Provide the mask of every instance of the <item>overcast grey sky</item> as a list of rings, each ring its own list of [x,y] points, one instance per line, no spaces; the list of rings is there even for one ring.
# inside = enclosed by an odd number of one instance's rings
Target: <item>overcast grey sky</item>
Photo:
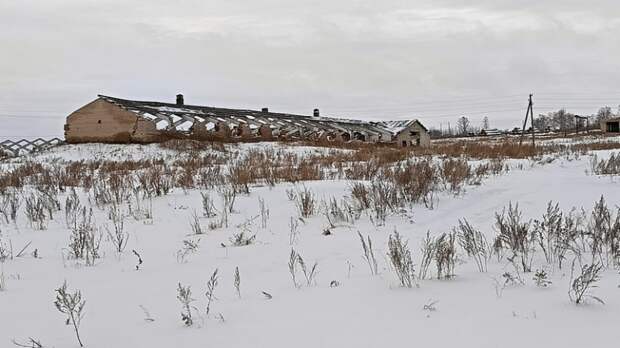
[[[563,107],[578,114],[593,114],[601,105],[620,105],[620,0],[459,1],[455,0],[402,1],[206,0],[177,1],[145,0],[0,0],[0,118],[2,122],[0,138],[61,135],[65,116],[101,94],[133,99],[173,101],[175,93],[182,92],[188,104],[259,109],[265,106],[277,111],[307,114],[317,106],[323,115],[371,119],[419,118],[429,126],[453,124],[460,115],[468,115],[476,126],[488,114],[492,126],[517,126],[525,113],[527,93],[534,92],[535,114]]]

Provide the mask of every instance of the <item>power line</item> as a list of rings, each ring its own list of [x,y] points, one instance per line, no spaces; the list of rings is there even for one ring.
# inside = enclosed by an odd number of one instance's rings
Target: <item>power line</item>
[[[66,116],[62,116],[58,115],[59,116],[45,115],[26,115],[6,114],[0,114],[0,117],[5,118],[20,118],[41,119],[53,119],[66,118]]]
[[[340,113],[354,112],[361,113],[398,113],[411,115],[412,114],[431,114],[423,117],[434,119],[445,118],[466,115],[478,115],[505,112],[511,112],[522,111],[523,107],[497,109],[493,107],[522,104],[523,98],[513,101],[506,100],[502,101],[496,99],[502,99],[513,98],[520,95],[510,95],[512,96],[494,97],[490,99],[469,98],[470,102],[463,102],[464,98],[451,100],[447,103],[443,105],[434,107],[419,107],[428,104],[438,105],[443,103],[436,101],[426,101],[425,103],[411,104],[394,104],[388,106],[346,108],[329,108]],[[561,108],[582,110],[602,107],[591,105],[601,101],[596,98],[577,97],[571,99],[555,97],[542,97],[537,100],[536,109],[540,112],[556,110]],[[51,114],[37,115],[30,113],[19,114],[11,113],[0,113],[0,118],[25,119],[53,119],[57,120],[66,118],[66,114]],[[432,114],[437,112],[442,114],[436,115]],[[469,108],[478,110],[465,110]]]

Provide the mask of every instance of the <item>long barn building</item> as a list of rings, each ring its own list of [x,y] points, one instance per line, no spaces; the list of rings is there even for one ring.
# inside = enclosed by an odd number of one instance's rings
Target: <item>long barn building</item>
[[[345,142],[351,141],[381,143],[391,143],[401,146],[429,146],[430,140],[427,129],[417,120],[374,122],[326,117],[321,117],[317,108],[311,116],[271,112],[265,107],[261,111],[186,105],[183,96],[179,94],[174,104],[168,103],[130,100],[101,95],[95,100],[77,110],[68,116],[65,125],[65,140],[70,143],[96,142],[115,143],[125,143],[129,142],[144,143],[157,142],[172,136],[190,136],[197,139],[240,141],[285,139]]]

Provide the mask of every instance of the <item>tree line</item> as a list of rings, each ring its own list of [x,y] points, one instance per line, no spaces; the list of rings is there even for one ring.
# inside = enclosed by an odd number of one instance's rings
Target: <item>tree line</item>
[[[582,130],[589,129],[598,129],[602,121],[620,116],[620,104],[616,112],[609,106],[600,107],[596,114],[586,115],[578,115],[570,112],[563,108],[556,111],[540,114],[534,118],[534,131],[541,132],[557,131],[566,133],[578,129]],[[456,125],[438,129],[433,127],[429,128],[429,132],[431,136],[438,137],[463,136],[480,134],[482,130],[488,130],[491,128],[489,118],[485,116],[479,126],[473,124],[467,116],[462,116],[457,119]],[[517,125],[512,129],[506,131],[520,130],[522,125]],[[532,131],[528,120],[528,131]]]

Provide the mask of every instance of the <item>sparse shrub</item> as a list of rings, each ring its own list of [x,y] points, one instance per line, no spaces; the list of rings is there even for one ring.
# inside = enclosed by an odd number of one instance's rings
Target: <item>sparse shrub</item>
[[[301,218],[307,218],[313,216],[315,212],[315,196],[313,192],[309,189],[304,186],[303,190],[298,191],[297,196],[296,205],[300,214]]]
[[[600,200],[596,203],[590,217],[590,221],[588,227],[589,244],[592,252],[592,259],[598,258],[608,266],[612,265],[616,267],[620,264],[620,208],[618,208],[615,218],[607,206],[602,195]],[[604,256],[605,261],[602,260]]]
[[[472,170],[466,160],[462,158],[456,158],[454,159],[447,159],[442,161],[440,166],[440,170],[441,176],[445,184],[449,189],[451,191],[456,194],[460,193],[464,184],[468,178],[470,178]]]
[[[372,181],[370,189],[371,199],[371,210],[374,212],[373,217],[375,224],[380,225],[384,225],[388,214],[391,211],[395,211],[398,203],[398,192],[395,186],[388,182],[382,180]]]
[[[599,161],[597,156],[593,155],[591,159],[591,171],[598,175],[620,175],[620,154],[612,153],[607,160],[603,159]]]
[[[232,245],[236,247],[245,246],[249,245],[253,243],[256,237],[256,235],[254,235],[248,236],[245,231],[241,231],[237,233],[232,234],[234,236],[229,239]]]
[[[290,217],[289,224],[289,244],[292,245],[296,242],[298,235],[298,231],[299,225],[298,220],[293,217]]]
[[[11,257],[11,248],[8,246],[7,246],[5,242],[4,243],[0,237],[0,263],[4,263],[5,261]]]
[[[355,207],[359,210],[365,210],[370,208],[371,202],[369,192],[366,185],[360,182],[356,182],[351,185],[350,192],[351,190],[351,195],[355,203]]]
[[[316,276],[316,272],[318,264],[319,263],[315,262],[312,267],[308,269],[301,255],[297,253],[294,249],[291,249],[291,252],[289,256],[289,261],[288,266],[291,277],[295,287],[299,288],[300,286],[297,281],[297,267],[300,267],[304,276],[306,280],[306,285],[311,286],[314,282],[314,277]]]
[[[201,192],[202,202],[203,212],[203,216],[210,218],[214,217],[217,215],[215,211],[215,206],[212,198],[208,192]]]
[[[235,267],[234,276],[234,285],[238,298],[241,298],[241,294],[240,290],[241,280],[240,276],[239,267],[237,267],[239,266]]]
[[[434,253],[438,279],[445,278],[450,278],[454,276],[454,270],[457,258],[455,243],[455,233],[444,233],[435,240],[435,251]]]
[[[372,241],[369,235],[365,241],[362,235],[358,230],[358,236],[359,236],[364,254],[364,258],[368,265],[372,275],[378,275],[378,268],[377,263],[372,247]]]
[[[27,342],[19,342],[13,338],[12,342],[15,346],[19,347],[32,348],[44,348],[44,347],[40,340],[37,340],[31,337],[29,337]]]
[[[430,158],[410,160],[397,166],[389,172],[389,176],[393,179],[394,183],[399,190],[402,200],[409,203],[416,203],[420,202],[424,203],[427,208],[432,209],[434,205],[433,198],[433,192],[437,189],[439,177],[437,174],[437,169]]]
[[[495,289],[497,297],[501,298],[504,290],[509,287],[512,287],[523,284],[523,282],[519,275],[514,275],[509,272],[504,272],[501,277],[502,279],[501,281],[496,278],[493,278],[495,285]]]
[[[418,278],[422,280],[426,279],[429,267],[432,261],[435,257],[436,248],[437,244],[434,238],[430,236],[430,232],[427,232],[425,239],[423,240],[420,248],[421,254],[421,262],[420,262]]]
[[[396,230],[390,237],[389,235],[388,246],[388,256],[391,263],[401,284],[401,286],[411,288],[415,282],[414,267],[412,260],[410,251],[408,247],[407,242],[402,240],[400,235]]]
[[[77,222],[78,216],[81,209],[81,203],[79,198],[74,188],[72,188],[70,192],[67,196],[65,202],[65,217],[66,225],[68,229],[74,228]]]
[[[295,288],[298,288],[299,286],[297,282],[297,259],[298,255],[296,251],[292,248],[289,257],[288,268]]]
[[[508,248],[513,254],[509,259],[512,263],[516,262],[515,258],[520,258],[522,268],[524,272],[531,272],[531,253],[533,248],[532,243],[532,237],[530,234],[530,222],[522,221],[522,216],[517,203],[513,206],[510,202],[507,213],[504,208],[501,214],[495,213],[496,227],[499,232],[498,238],[504,248]]]
[[[591,215],[588,234],[590,238],[590,250],[592,254],[593,261],[597,256],[602,257],[606,242],[606,240],[609,236],[611,231],[611,213],[606,204],[603,196],[601,196],[600,200],[596,202]],[[614,238],[610,238],[612,243]]]
[[[266,204],[264,199],[260,198],[259,199],[259,208],[261,220],[261,228],[265,229],[266,227],[267,229],[267,224],[270,214],[270,212]]]
[[[336,223],[341,222],[348,222],[352,220],[352,218],[349,211],[346,210],[346,204],[345,207],[340,207],[337,200],[334,198],[332,198],[326,202],[322,200],[323,214],[328,221],[330,228],[336,227]]]
[[[228,167],[228,173],[227,177],[230,184],[232,188],[236,193],[249,194],[249,185],[252,181],[251,167],[246,164],[246,161],[237,161],[232,163]]]
[[[69,250],[73,259],[81,259],[85,260],[86,264],[90,266],[94,265],[95,260],[100,257],[99,251],[101,236],[98,232],[93,219],[93,212],[91,208],[87,211],[84,206],[81,213],[81,219],[74,227],[71,231],[69,246]]]
[[[603,265],[599,263],[594,263],[590,265],[585,264],[581,267],[580,274],[574,279],[575,261],[573,261],[571,269],[571,275],[569,292],[568,292],[570,300],[576,304],[582,304],[587,298],[593,299],[604,305],[604,301],[598,297],[591,294],[592,290],[597,287],[596,283],[600,280],[600,274],[603,268]]]
[[[112,231],[106,226],[108,237],[114,246],[115,250],[119,253],[123,252],[127,244],[129,238],[129,234],[124,231],[124,217],[121,211],[119,206],[113,203],[108,213],[108,217],[112,222]]]
[[[38,187],[38,192],[37,194],[41,203],[43,207],[47,212],[47,216],[52,220],[54,219],[54,213],[61,210],[61,205],[57,197],[58,193],[56,190],[48,187],[46,188]]]
[[[290,201],[295,201],[297,199],[297,195],[294,189],[287,189],[285,190],[287,197],[287,199]]]
[[[487,272],[487,262],[491,255],[490,247],[484,234],[470,225],[466,219],[461,219],[457,227],[453,229],[457,235],[459,245],[464,249],[468,256],[473,258],[480,272]]]
[[[18,210],[21,204],[20,197],[15,190],[8,190],[5,192],[0,192],[0,213],[4,218],[7,225],[11,220],[16,224]]]
[[[552,281],[548,279],[548,275],[544,269],[540,269],[542,270],[537,270],[534,274],[533,280],[534,280],[537,287],[548,287],[551,283],[552,285]]]
[[[556,250],[559,269],[562,269],[563,263],[566,257],[567,252],[571,251],[576,257],[581,258],[582,249],[585,248],[585,243],[583,240],[585,233],[584,228],[585,212],[574,208],[564,215],[562,231],[558,236],[558,241],[556,245]]]
[[[318,263],[316,261],[310,269],[307,268],[305,263],[301,255],[297,254],[297,261],[301,268],[303,273],[306,280],[306,284],[307,286],[311,286],[314,282],[314,277],[315,279]]]
[[[218,191],[222,197],[223,207],[223,212],[230,213],[234,213],[234,206],[236,198],[237,191],[230,185],[218,186]]]
[[[195,240],[186,239],[188,240],[183,240],[181,249],[178,250],[176,254],[177,258],[177,262],[181,263],[185,263],[187,260],[188,256],[197,252],[199,248],[200,239],[193,241]]]
[[[204,230],[203,232],[200,222],[200,219],[197,214],[195,210],[190,218],[190,226],[193,234],[195,235],[199,235],[204,234]]]
[[[175,176],[176,180],[175,184],[183,189],[187,194],[187,190],[191,189],[191,188],[195,187],[195,169],[192,167],[186,166],[188,167],[182,167],[178,169]]]
[[[605,242],[607,246],[608,254],[607,261],[608,259],[608,265],[611,258],[613,261],[613,265],[617,268],[620,264],[620,207],[618,207],[616,211],[616,215],[614,221],[605,237]]]
[[[7,286],[5,277],[4,272],[4,270],[0,268],[0,292],[5,291]]]
[[[45,203],[43,199],[39,196],[35,194],[31,194],[31,195],[25,198],[25,213],[28,220],[32,228],[39,230],[45,230],[47,227],[47,219]]]
[[[129,200],[128,207],[130,217],[131,215],[136,221],[145,220],[153,220],[152,200],[148,194],[144,193],[144,195],[147,199],[142,198],[141,191],[140,187],[133,190],[133,199]]]
[[[62,286],[55,290],[56,294],[56,299],[54,303],[58,311],[66,315],[67,316],[66,325],[72,325],[76,335],[80,347],[84,347],[80,335],[79,329],[81,321],[84,315],[85,300],[82,297],[81,291],[77,290],[72,293],[68,291],[66,282],[64,282]]]
[[[143,190],[149,197],[166,195],[170,193],[173,187],[173,175],[168,167],[157,165],[152,165],[143,172],[138,174],[138,180]]]
[[[117,204],[121,204],[129,198],[132,192],[130,184],[133,182],[130,175],[113,171],[108,172],[99,172],[94,178],[92,184],[92,193],[95,201],[98,206],[102,206],[113,202]],[[144,172],[137,175],[139,181],[144,192],[151,198],[154,192],[148,191],[152,188],[147,183],[148,180],[147,176],[151,177]],[[151,173],[152,168],[149,168],[146,172]]]
[[[194,322],[193,323],[192,308],[191,303],[195,301],[192,297],[191,292],[191,286],[182,286],[181,283],[178,283],[177,294],[177,298],[182,306],[181,319],[184,325],[188,327],[192,326]]]
[[[563,213],[560,211],[559,204],[555,204],[548,202],[546,211],[543,215],[541,220],[535,220],[533,224],[533,232],[544,254],[547,263],[553,263],[557,261],[558,257],[558,248],[560,245],[560,235],[563,231],[562,230]]]
[[[213,301],[215,298],[214,293],[215,295],[215,288],[217,287],[218,283],[218,269],[216,269],[211,276],[208,282],[207,283],[207,290],[205,295],[207,299],[207,304],[205,314],[209,315],[211,309],[211,305]]]

